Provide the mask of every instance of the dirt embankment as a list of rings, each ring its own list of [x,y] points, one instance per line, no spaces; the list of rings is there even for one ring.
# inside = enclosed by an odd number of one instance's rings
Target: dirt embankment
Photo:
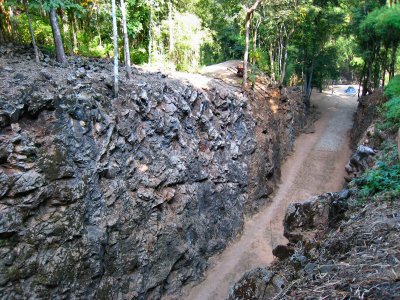
[[[281,162],[292,148],[296,135],[305,122],[304,106],[297,93],[289,93],[285,98],[276,97],[254,100],[244,95],[237,89],[219,80],[202,76],[206,85],[198,88],[160,73],[143,72],[135,68],[132,82],[121,80],[120,97],[112,99],[112,66],[108,61],[70,57],[68,66],[61,66],[47,58],[39,64],[33,63],[25,49],[0,47],[0,299],[100,298],[157,299],[165,295],[175,295],[186,283],[199,281],[208,265],[208,258],[220,252],[242,231],[246,212],[251,212],[267,202],[279,177]]]
[[[311,198],[305,202],[290,205],[286,213],[284,222],[285,234],[290,244],[280,246],[274,249],[274,253],[280,260],[275,261],[269,268],[259,268],[245,274],[231,291],[229,299],[233,300],[246,299],[400,299],[400,216],[398,212],[400,208],[399,198],[392,201],[378,201],[360,205],[356,195],[350,189],[335,193],[329,193]],[[375,153],[364,147],[359,147],[352,159],[358,158],[359,165],[368,165]],[[378,134],[372,137],[366,131],[359,142],[377,145],[382,142],[382,136]],[[363,98],[364,104],[375,106],[379,95]],[[370,124],[365,120],[362,126],[366,129]],[[365,107],[355,115],[357,119]]]

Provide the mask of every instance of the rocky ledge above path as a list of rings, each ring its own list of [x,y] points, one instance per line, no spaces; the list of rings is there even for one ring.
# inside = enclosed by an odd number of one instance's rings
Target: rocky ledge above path
[[[158,299],[163,295],[175,296],[186,282],[198,281],[207,267],[208,258],[222,250],[242,229],[244,216],[266,202],[278,179],[280,164],[292,147],[295,137],[305,122],[304,105],[296,93],[290,93],[285,101],[273,98],[277,112],[273,114],[269,101],[252,100],[234,90],[215,88],[200,90],[159,73],[134,72],[134,81],[121,81],[120,97],[112,99],[111,63],[96,59],[70,58],[68,66],[61,66],[49,59],[38,65],[29,58],[25,49],[17,48],[11,50],[0,47],[0,175],[0,299],[60,299],[69,298],[86,299],[97,298]]]

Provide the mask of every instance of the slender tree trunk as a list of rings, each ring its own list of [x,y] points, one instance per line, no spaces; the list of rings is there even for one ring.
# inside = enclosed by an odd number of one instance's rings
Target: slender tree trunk
[[[66,50],[68,53],[72,53],[73,49],[71,48],[73,48],[71,44],[72,41],[71,40],[69,41],[67,40],[69,31],[68,19],[67,14],[63,11],[62,10],[61,17],[62,25],[63,29],[62,38],[65,44]]]
[[[15,26],[14,13],[12,5],[10,5],[9,8],[10,23],[11,27],[11,37],[12,41],[15,41],[16,34],[15,33]]]
[[[3,33],[3,28],[2,19],[0,16],[0,42],[3,43],[5,42],[4,34]]]
[[[243,78],[243,89],[245,90],[247,89],[248,77],[248,66],[249,48],[249,44],[250,26],[251,16],[252,14],[247,13],[246,18],[246,29],[245,44],[245,48],[243,66],[243,71],[244,69]]]
[[[70,13],[67,13],[68,22],[69,26],[69,32],[68,30],[69,36],[69,38],[72,44],[71,43],[70,55],[73,55],[74,53],[74,46],[73,42],[74,30],[73,25],[72,12],[68,12]]]
[[[386,64],[387,60],[388,50],[386,46],[384,52],[383,56],[382,71],[382,88],[384,88],[385,84],[385,79],[387,66]]]
[[[153,11],[152,6],[150,6],[149,19],[149,24],[148,33],[149,37],[148,52],[148,63],[151,64],[152,60],[152,52],[153,42],[152,27],[152,23]]]
[[[15,27],[14,10],[12,5],[10,5],[9,8],[10,21],[12,33],[12,39],[15,40],[15,35],[16,37],[15,32],[16,28]]]
[[[32,43],[34,50],[36,62],[38,63],[40,62],[39,53],[35,38],[34,32],[30,15],[27,1],[24,1],[24,4],[28,21],[29,29],[31,37]]]
[[[246,25],[245,44],[245,48],[243,65],[244,69],[243,80],[243,89],[245,90],[247,89],[248,79],[248,67],[249,49],[250,37],[249,39],[250,31],[250,24],[252,16],[254,12],[261,3],[264,0],[256,0],[256,1],[253,5],[253,6],[248,9],[246,15]]]
[[[313,56],[311,66],[306,74],[306,79],[305,98],[305,103],[307,107],[310,107],[310,101],[312,90],[312,85],[313,75],[315,63],[315,58],[313,54]]]
[[[78,28],[77,23],[76,16],[75,12],[73,12],[72,17],[73,36],[73,41],[74,53],[77,53],[79,48],[77,36],[78,32]]]
[[[256,24],[254,26],[252,36],[252,41],[253,45],[252,47],[254,55],[253,56],[252,60],[252,64],[255,64],[256,62],[256,57],[255,52],[257,51],[257,47],[258,29],[261,23],[261,20],[257,20]]]
[[[6,27],[7,27],[5,23],[3,23],[6,22],[6,13],[3,8],[3,5],[0,1],[0,42],[4,43],[5,41],[6,43]],[[4,17],[4,22],[3,21],[3,15]]]
[[[169,33],[169,53],[170,59],[172,58],[174,49],[174,42],[173,23],[173,9],[171,0],[169,0],[168,3],[168,7]]]
[[[397,49],[393,41],[392,42],[392,46],[391,61],[390,72],[389,77],[390,75],[390,80],[394,77],[395,71],[396,54],[396,51]]]
[[[399,129],[397,138],[398,150],[398,155],[400,161],[400,127]]]
[[[12,40],[12,29],[9,11],[4,8],[2,4],[0,6],[0,22],[2,19],[1,17],[3,14],[4,18],[4,24],[3,21],[1,25],[3,32],[3,37],[5,41],[8,41]]]
[[[279,56],[278,54],[279,60],[278,64],[279,70],[279,76],[281,83],[282,81],[282,76],[283,58],[283,39],[282,34],[281,34],[278,40],[278,50]]]
[[[287,58],[288,54],[288,42],[287,40],[284,48],[283,64],[282,67],[282,71],[281,80],[282,84],[284,83],[286,75]]]
[[[131,66],[130,56],[129,41],[127,27],[126,9],[125,2],[124,0],[120,0],[121,4],[121,10],[123,27],[124,43],[124,58],[126,70],[126,77],[129,81],[132,77]]]
[[[119,78],[118,69],[118,34],[117,30],[116,9],[116,5],[115,0],[112,0],[112,12],[113,36],[114,56],[114,98],[118,97],[119,88],[118,83],[118,76]]]
[[[359,98],[360,98],[360,94],[361,88],[363,85],[363,80],[365,75],[366,69],[366,64],[364,61],[363,69],[361,73],[361,75],[359,81],[358,97]]]
[[[64,51],[62,40],[57,20],[57,18],[55,10],[52,6],[50,9],[50,22],[52,30],[54,43],[56,52],[56,60],[61,63],[65,63],[66,61],[66,57]]]
[[[275,72],[274,67],[275,69],[274,62],[275,60],[274,55],[274,51],[273,47],[274,49],[272,42],[270,45],[269,51],[270,63],[271,73],[271,77],[272,81],[275,81]]]
[[[74,15],[76,14],[72,11],[68,14],[69,26],[70,39],[72,43],[71,55],[77,53],[78,48],[77,45],[77,37],[76,30],[74,22]]]
[[[370,76],[370,71],[371,67],[369,61],[368,64],[366,67],[366,73],[364,74],[363,87],[362,96],[366,96],[367,95],[369,82]]]

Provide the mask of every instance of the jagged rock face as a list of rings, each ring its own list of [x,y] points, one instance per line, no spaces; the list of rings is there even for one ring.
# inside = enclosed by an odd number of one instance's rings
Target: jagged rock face
[[[355,150],[366,131],[373,121],[377,116],[377,107],[385,101],[385,97],[383,95],[381,91],[375,91],[373,94],[365,96],[359,97],[359,104],[356,112],[354,116],[354,124],[352,129],[350,133],[351,135],[352,146]],[[369,136],[365,137],[363,142],[370,137]],[[372,145],[373,148],[376,145]],[[381,138],[385,139],[384,137]]]
[[[313,197],[301,203],[294,203],[289,205],[284,218],[284,236],[292,243],[296,243],[300,241],[306,243],[324,235],[326,231],[336,227],[337,223],[342,219],[347,209],[347,199],[350,195],[350,190],[344,190],[336,193],[328,193],[318,196]]]
[[[157,74],[142,74],[136,71],[134,83],[121,85],[121,97],[112,101],[107,75],[109,66],[105,62],[76,60],[67,68],[37,66],[18,56],[0,59],[0,75],[4,87],[0,92],[0,296],[5,299],[33,298],[38,299],[111,299],[158,299],[164,294],[174,294],[187,282],[199,279],[207,265],[207,258],[223,249],[242,229],[244,215],[265,201],[277,178],[281,160],[293,145],[295,135],[303,121],[302,104],[294,99],[280,105],[280,111],[274,116],[265,103],[253,102],[233,90],[199,90]]]
[[[272,299],[278,294],[286,287],[287,283],[286,279],[283,277],[278,275],[272,271],[267,268],[258,268],[253,270],[246,273],[234,286],[231,290],[229,296],[226,300],[251,300]]]

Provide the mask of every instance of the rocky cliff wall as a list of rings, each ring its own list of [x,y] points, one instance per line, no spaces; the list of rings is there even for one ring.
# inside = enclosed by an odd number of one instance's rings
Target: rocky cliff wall
[[[198,280],[207,266],[207,259],[223,249],[242,229],[244,215],[255,210],[267,200],[279,176],[280,163],[292,146],[296,135],[305,120],[301,100],[295,94],[262,100],[249,99],[238,91],[221,83],[200,90],[157,73],[135,72],[133,82],[121,82],[121,94],[118,99],[111,99],[111,65],[105,61],[72,59],[68,67],[60,66],[48,59],[40,65],[32,63],[26,52],[0,47],[0,299],[157,299],[166,294],[175,295],[185,283]]]

